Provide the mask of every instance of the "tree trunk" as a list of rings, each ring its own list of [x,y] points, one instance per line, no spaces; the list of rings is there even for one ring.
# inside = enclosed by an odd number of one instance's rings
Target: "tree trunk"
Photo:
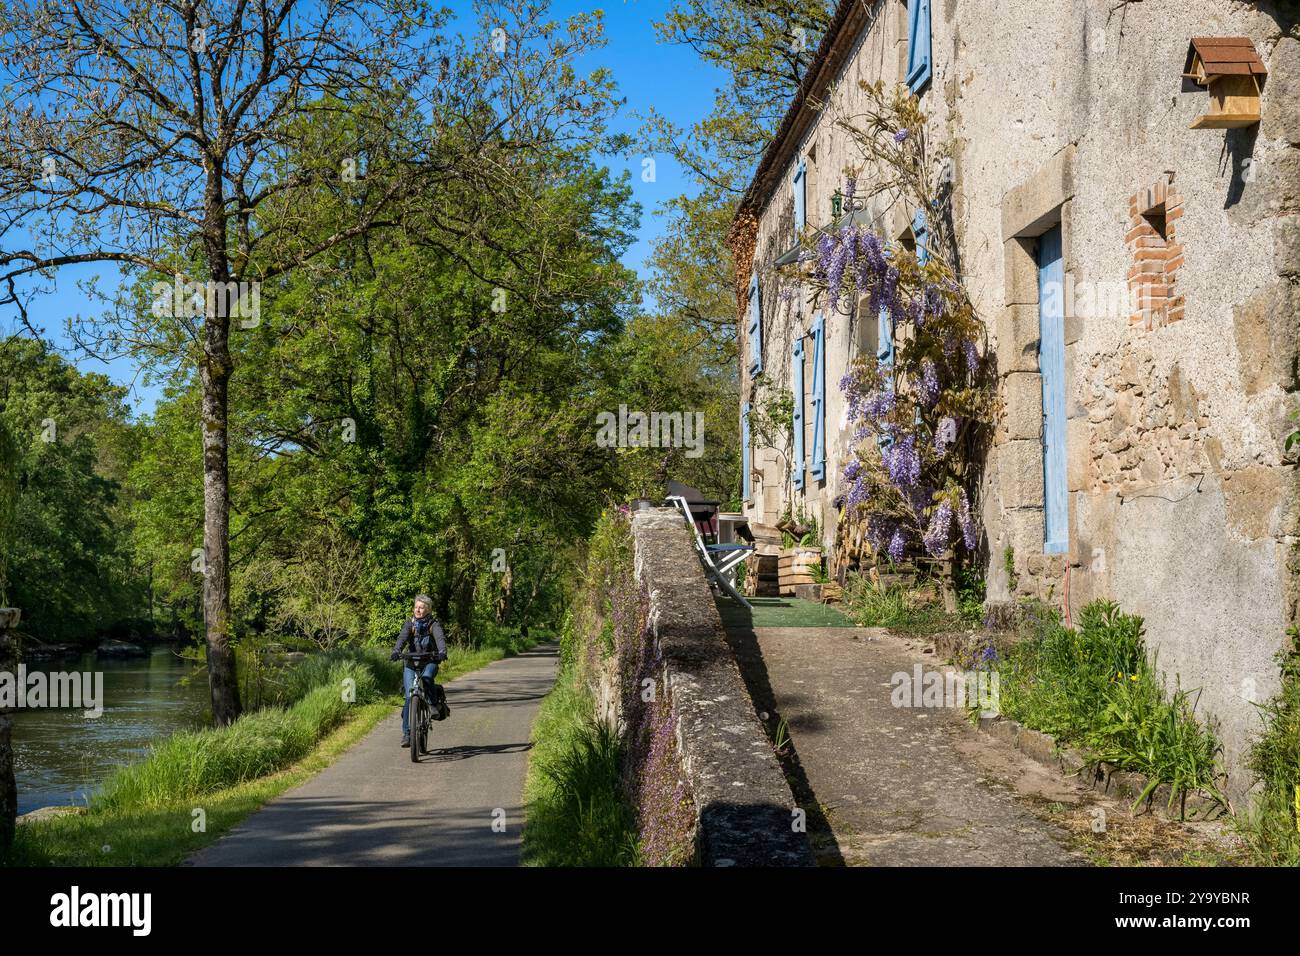
[[[7,850],[12,843],[15,833],[17,810],[17,796],[11,740],[11,732],[14,710],[0,707],[0,851]],[[18,659],[17,638],[10,633],[10,628],[17,624],[19,612],[15,609],[0,608],[0,671],[16,675]]]
[[[203,429],[204,493],[204,574],[203,601],[213,724],[223,727],[238,718],[241,711],[234,653],[230,643],[229,494],[228,469],[228,389],[230,370],[227,317],[209,315],[205,320],[204,359],[201,374]]]
[[[238,718],[241,710],[234,649],[231,645],[229,544],[228,389],[232,368],[229,341],[231,299],[226,295],[208,294],[205,299],[206,308],[201,369],[204,487],[204,604],[207,653],[213,721],[215,726],[226,726]],[[210,279],[220,291],[231,280],[222,189],[222,157],[211,157],[205,191],[206,212],[203,238]]]

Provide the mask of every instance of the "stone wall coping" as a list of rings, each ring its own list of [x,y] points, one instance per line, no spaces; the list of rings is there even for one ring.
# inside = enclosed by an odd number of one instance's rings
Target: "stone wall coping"
[[[685,521],[675,509],[659,508],[637,511],[632,518],[636,577],[649,593],[648,623],[662,657],[665,684],[669,689],[679,751],[699,817],[696,840],[701,864],[712,866],[814,866],[806,833],[794,829],[796,804],[747,691],[723,631],[721,619]]]

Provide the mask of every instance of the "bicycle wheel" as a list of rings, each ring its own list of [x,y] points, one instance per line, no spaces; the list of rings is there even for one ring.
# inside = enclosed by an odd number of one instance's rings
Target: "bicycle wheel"
[[[425,705],[422,696],[418,693],[413,692],[410,699],[410,753],[411,761],[418,763],[423,746],[423,729],[425,718]]]
[[[419,729],[419,744],[421,752],[426,754],[429,753],[428,742],[428,737],[431,711],[429,707],[425,707],[424,720]]]

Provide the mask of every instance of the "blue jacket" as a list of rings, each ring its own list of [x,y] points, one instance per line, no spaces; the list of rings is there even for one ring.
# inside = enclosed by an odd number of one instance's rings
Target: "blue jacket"
[[[447,651],[444,632],[437,620],[430,616],[421,621],[411,618],[402,626],[393,652],[399,656],[409,644],[411,653],[436,653],[445,657]]]

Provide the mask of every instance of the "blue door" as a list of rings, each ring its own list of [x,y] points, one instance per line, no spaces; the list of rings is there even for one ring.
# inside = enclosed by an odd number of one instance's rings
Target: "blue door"
[[[1045,553],[1065,553],[1068,549],[1068,515],[1065,394],[1063,262],[1061,229],[1058,225],[1039,238],[1040,365],[1043,409],[1043,431]]]

